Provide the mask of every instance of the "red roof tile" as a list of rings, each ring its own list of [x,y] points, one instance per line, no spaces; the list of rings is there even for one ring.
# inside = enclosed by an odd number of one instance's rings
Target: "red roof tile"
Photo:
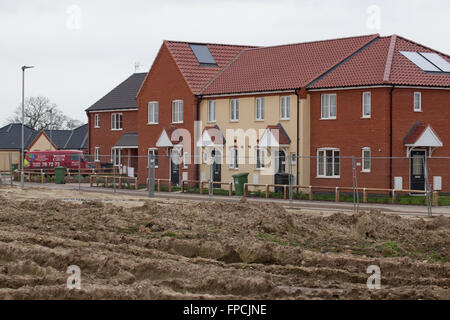
[[[312,42],[243,50],[241,54],[199,93],[204,95],[236,93],[291,89],[304,87],[316,78],[324,73],[352,54],[378,37],[378,35],[363,36]]]
[[[273,135],[278,141],[279,144],[282,145],[289,145],[291,142],[291,140],[287,133],[281,124],[276,124],[278,125],[271,125],[267,126],[267,130],[271,131]]]
[[[422,122],[418,122],[414,124],[414,125],[408,133],[406,137],[404,139],[404,144],[408,145],[412,145],[416,143],[416,142],[422,135],[427,128],[430,125]]]
[[[231,45],[221,44],[211,44],[205,43],[215,60],[218,66],[201,66],[190,47],[188,42],[168,41],[164,41],[189,86],[194,94],[198,93],[206,84],[226,66],[244,49],[255,48],[250,46]]]
[[[387,84],[406,85],[435,86],[450,86],[450,75],[425,72],[400,53],[400,51],[433,52],[437,53],[450,62],[450,57],[401,37],[394,35],[387,37],[381,37],[370,45],[339,65],[324,76],[313,82],[308,88],[324,88]]]

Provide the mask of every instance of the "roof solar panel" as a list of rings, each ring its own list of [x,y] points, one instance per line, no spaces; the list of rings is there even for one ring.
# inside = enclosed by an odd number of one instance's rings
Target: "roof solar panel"
[[[416,52],[409,52],[401,51],[400,53],[403,55],[420,68],[425,71],[432,72],[441,72],[441,70],[434,65],[433,64],[418,53]]]
[[[214,58],[206,45],[190,44],[190,46],[193,52],[197,59],[200,64],[217,65],[217,64]]]
[[[439,55],[436,53],[425,52],[421,52],[419,53],[423,56],[444,72],[450,72],[450,63],[449,63]]]

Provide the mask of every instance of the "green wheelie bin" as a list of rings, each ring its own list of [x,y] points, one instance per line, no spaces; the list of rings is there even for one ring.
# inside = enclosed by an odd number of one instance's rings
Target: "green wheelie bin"
[[[64,184],[65,182],[65,176],[66,168],[64,167],[56,167],[55,170],[55,183],[58,184]]]
[[[245,195],[244,194],[244,184],[247,183],[248,183],[248,177],[249,173],[239,173],[232,175],[232,176],[234,180],[235,191],[236,195],[241,196]]]

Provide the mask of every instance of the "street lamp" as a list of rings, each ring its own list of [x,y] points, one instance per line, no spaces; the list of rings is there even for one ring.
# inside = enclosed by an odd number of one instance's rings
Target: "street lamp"
[[[22,164],[21,173],[21,187],[23,190],[24,186],[24,104],[25,96],[24,92],[25,78],[25,70],[27,69],[34,68],[34,66],[23,66],[21,67],[22,71],[22,122],[21,131],[22,135],[21,140],[21,160]]]

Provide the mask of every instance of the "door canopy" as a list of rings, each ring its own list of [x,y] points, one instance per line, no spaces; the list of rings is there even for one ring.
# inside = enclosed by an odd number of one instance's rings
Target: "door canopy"
[[[422,122],[418,122],[414,124],[414,125],[408,133],[404,140],[404,143],[407,149],[409,157],[411,150],[418,148],[429,148],[429,156],[431,156],[432,151],[436,148],[444,146],[436,132],[432,129],[431,125]]]
[[[276,125],[272,125],[267,127],[262,136],[259,142],[258,147],[263,148],[272,148],[285,147],[290,146],[291,140],[284,129],[280,123]]]
[[[171,127],[167,129],[163,129],[158,140],[156,144],[156,147],[172,147],[176,146],[180,144],[180,141],[176,141],[173,139],[172,138],[172,133],[178,128],[174,127]]]
[[[225,145],[226,141],[219,127],[216,125],[217,126],[206,127],[204,128],[201,139],[200,138],[197,142],[197,147],[222,147]]]

